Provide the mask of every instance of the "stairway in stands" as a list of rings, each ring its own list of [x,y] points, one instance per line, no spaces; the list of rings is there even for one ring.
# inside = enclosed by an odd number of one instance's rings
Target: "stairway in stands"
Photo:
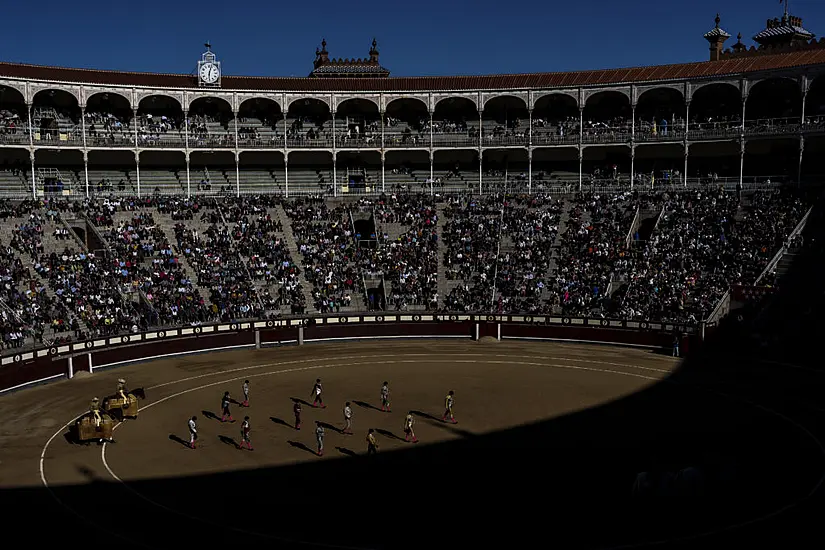
[[[172,219],[171,215],[167,213],[162,213],[153,209],[152,214],[157,225],[163,232],[165,237],[173,247],[180,265],[183,269],[191,282],[194,289],[198,291],[207,306],[212,306],[211,295],[211,291],[198,284],[198,279],[197,272],[193,267],[177,244],[174,227],[178,222]],[[188,229],[196,229],[202,236],[208,226],[201,223],[198,217],[194,219],[183,222]]]
[[[306,306],[305,313],[313,313],[317,312],[311,290],[312,286],[306,279],[304,272],[302,261],[302,257],[298,249],[297,243],[292,229],[291,222],[282,205],[278,204],[274,210],[277,219],[283,227],[284,231],[283,236],[288,248],[289,252],[295,264],[301,268],[300,281],[302,292],[305,299]]]
[[[437,216],[436,229],[438,237],[438,264],[437,283],[438,305],[439,309],[443,307],[447,296],[454,287],[459,285],[462,281],[451,281],[447,279],[446,272],[446,267],[444,264],[444,256],[445,246],[443,232],[443,228],[445,224],[444,202],[438,202],[436,205],[436,212]]]
[[[552,254],[549,263],[548,270],[546,277],[548,282],[554,279],[557,273],[560,257],[562,240],[570,218],[569,213],[569,209],[573,206],[565,199],[561,199],[562,205],[560,218],[558,224],[558,230],[552,248]],[[541,300],[543,302],[549,298],[547,289],[548,283],[542,293]]]

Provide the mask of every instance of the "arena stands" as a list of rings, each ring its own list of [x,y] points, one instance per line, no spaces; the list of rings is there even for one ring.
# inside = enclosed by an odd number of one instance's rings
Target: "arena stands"
[[[288,200],[274,195],[186,198],[181,196],[113,197],[85,200],[2,201],[0,208],[4,229],[0,233],[0,329],[6,349],[27,342],[52,342],[173,325],[266,318],[305,312],[331,313],[385,308],[389,310],[498,313],[534,313],[688,323],[704,321],[731,287],[770,280],[769,265],[809,208],[808,192],[791,188],[746,192],[710,187],[703,190],[546,195],[496,194],[482,196],[399,193],[349,200],[308,197]],[[355,229],[355,218],[370,220],[375,228],[373,247]],[[384,291],[378,302],[366,290],[377,284]]]

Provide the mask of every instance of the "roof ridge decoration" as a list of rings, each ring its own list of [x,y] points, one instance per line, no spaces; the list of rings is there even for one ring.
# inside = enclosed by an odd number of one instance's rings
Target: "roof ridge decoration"
[[[373,38],[368,58],[330,58],[326,46],[326,39],[322,40],[321,49],[316,49],[316,55],[310,77],[365,78],[388,77],[390,72],[379,64],[379,52],[377,48],[377,40]]]

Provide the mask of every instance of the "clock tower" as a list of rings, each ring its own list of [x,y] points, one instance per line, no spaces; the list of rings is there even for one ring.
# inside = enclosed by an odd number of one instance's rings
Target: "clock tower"
[[[207,51],[203,53],[201,59],[198,63],[197,77],[199,87],[205,87],[218,88],[221,84],[221,63],[217,59],[215,55],[211,50],[211,45],[208,41],[205,45]]]

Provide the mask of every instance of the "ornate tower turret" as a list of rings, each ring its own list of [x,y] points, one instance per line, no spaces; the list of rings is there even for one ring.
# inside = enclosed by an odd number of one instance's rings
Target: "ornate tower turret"
[[[791,15],[789,9],[788,0],[784,0],[784,12],[782,17],[767,20],[766,24],[766,28],[752,38],[758,44],[760,49],[771,48],[780,48],[794,46],[801,44],[807,44],[815,35],[805,29],[801,18]]]
[[[719,60],[724,49],[724,42],[732,36],[729,34],[720,27],[720,17],[718,12],[715,19],[715,27],[706,33],[704,34],[704,38],[710,43],[710,60],[715,62]]]

